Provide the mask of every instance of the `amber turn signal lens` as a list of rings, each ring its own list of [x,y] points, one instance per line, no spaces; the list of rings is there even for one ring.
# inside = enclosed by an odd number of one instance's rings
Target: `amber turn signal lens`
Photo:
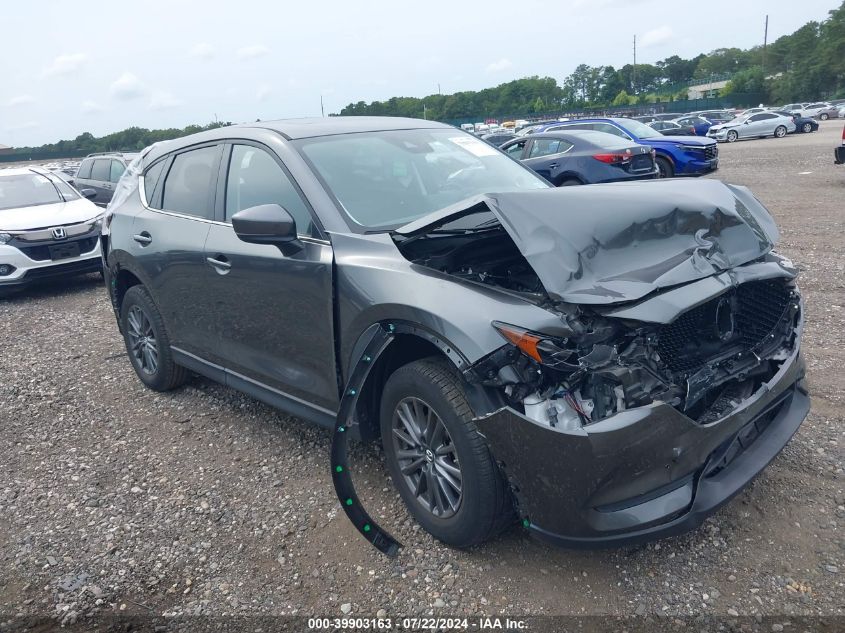
[[[528,356],[542,364],[542,359],[536,345],[543,340],[543,337],[522,328],[499,322],[493,322],[493,326],[498,330],[501,335]]]

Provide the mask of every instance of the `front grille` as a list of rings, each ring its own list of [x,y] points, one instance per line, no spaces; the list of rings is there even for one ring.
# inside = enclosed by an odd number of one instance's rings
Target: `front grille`
[[[17,246],[19,250],[32,260],[39,261],[47,261],[52,259],[49,248],[51,245],[62,244],[66,244],[70,242],[75,242],[79,244],[80,254],[87,254],[95,248],[97,241],[97,236],[91,236],[78,240],[69,240],[58,242],[54,242],[50,244],[43,244],[35,246]]]
[[[705,148],[705,155],[706,159],[710,160],[714,159],[718,157],[718,147],[715,143],[710,145]]]
[[[783,317],[791,301],[791,290],[784,278],[746,283],[682,314],[673,323],[659,327],[658,333],[658,352],[664,364],[674,372],[692,373],[709,361],[730,352],[738,353],[752,349],[771,335]]]

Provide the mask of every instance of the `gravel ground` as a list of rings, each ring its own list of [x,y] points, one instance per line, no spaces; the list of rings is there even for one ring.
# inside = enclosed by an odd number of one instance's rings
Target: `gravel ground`
[[[366,507],[406,545],[397,559],[388,561],[362,540],[337,506],[327,468],[330,433],[285,415],[236,392],[199,378],[169,395],[145,390],[132,372],[99,278],[91,275],[0,301],[0,621],[10,628],[24,616],[48,618],[54,623],[88,622],[94,614],[310,615],[521,614],[717,616],[773,616],[788,627],[790,615],[845,615],[845,499],[842,464],[845,381],[845,229],[845,168],[831,164],[843,123],[830,120],[815,134],[721,145],[722,166],[714,177],[750,186],[776,217],[782,230],[781,250],[799,264],[809,317],[804,341],[814,409],[790,445],[753,484],[694,533],[636,548],[588,552],[559,550],[534,541],[518,528],[473,551],[454,551],[434,541],[411,521],[389,483],[378,446],[357,446],[352,453]]]

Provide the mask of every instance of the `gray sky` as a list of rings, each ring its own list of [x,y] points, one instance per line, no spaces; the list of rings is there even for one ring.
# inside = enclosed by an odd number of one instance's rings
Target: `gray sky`
[[[552,76],[560,81],[580,63],[621,66],[631,61],[633,34],[638,35],[638,62],[651,63],[673,54],[689,57],[721,47],[748,47],[762,42],[764,15],[768,11],[770,42],[810,21],[824,19],[840,0],[768,0],[764,3],[732,0],[678,1],[668,4],[663,0],[569,0],[562,2],[481,0],[407,2],[379,0],[300,2],[146,0],[142,2],[46,0],[2,0],[0,27],[0,143],[14,146],[37,145],[89,131],[97,136],[129,127],[177,127],[219,119],[234,121],[320,115],[320,95],[329,114],[354,101],[435,94],[439,83],[443,94],[491,86],[528,75]]]

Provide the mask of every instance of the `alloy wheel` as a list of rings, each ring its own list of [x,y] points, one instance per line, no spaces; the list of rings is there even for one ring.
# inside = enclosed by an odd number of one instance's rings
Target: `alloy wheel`
[[[405,482],[419,503],[436,517],[443,519],[454,516],[462,502],[462,475],[456,448],[449,433],[439,415],[424,401],[415,397],[406,397],[397,404],[392,419],[392,438],[394,451]]]
[[[803,132],[808,133],[812,131],[812,127],[810,123],[806,123],[802,126]]]
[[[732,130],[728,132],[727,137],[728,142],[735,142],[738,138],[738,134],[736,131]]]
[[[140,306],[134,305],[127,314],[128,335],[130,346],[130,351],[139,366],[144,373],[151,375],[155,374],[158,368],[159,356],[158,343],[150,320]]]
[[[778,126],[775,131],[775,136],[778,138],[782,138],[786,136],[787,132],[786,128],[783,126]]]

